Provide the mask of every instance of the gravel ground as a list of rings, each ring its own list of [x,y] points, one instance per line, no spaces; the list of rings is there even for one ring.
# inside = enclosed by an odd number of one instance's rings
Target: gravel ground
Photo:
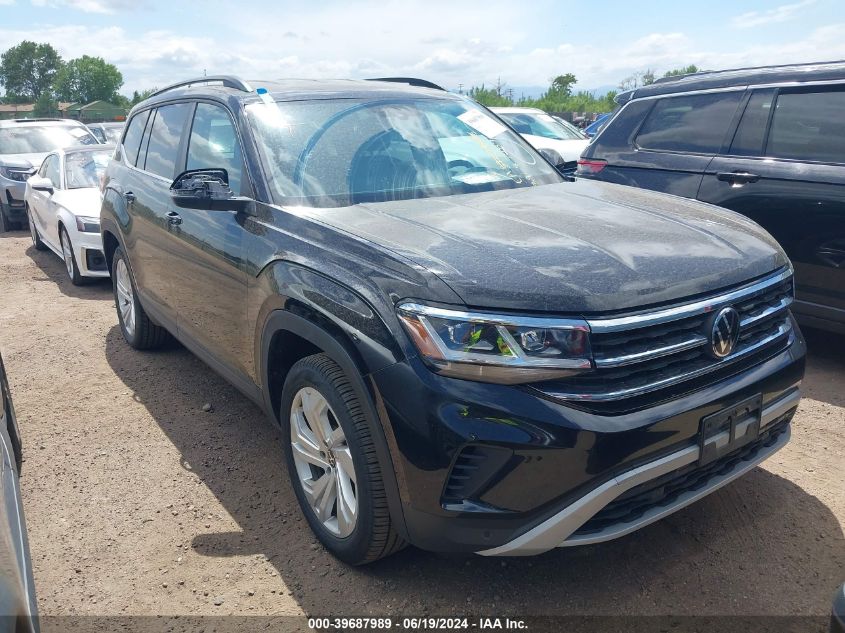
[[[40,612],[44,615],[223,614],[259,615],[430,614],[680,614],[825,615],[835,587],[845,580],[845,377],[845,339],[808,331],[811,352],[803,400],[795,420],[792,442],[760,468],[698,503],[633,535],[607,544],[555,551],[531,559],[492,559],[435,555],[411,548],[367,568],[346,568],[317,545],[300,514],[282,461],[279,438],[258,409],[182,347],[151,353],[133,352],[120,338],[109,282],[77,288],[70,285],[58,256],[34,250],[26,233],[0,234],[0,342],[21,426],[26,455],[22,483]]]

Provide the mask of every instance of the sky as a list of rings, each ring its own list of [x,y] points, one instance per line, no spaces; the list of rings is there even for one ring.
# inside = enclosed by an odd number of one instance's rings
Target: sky
[[[337,1],[243,0],[236,2],[213,0],[0,0],[0,52],[25,39],[52,44],[66,60],[85,54],[99,56],[116,65],[124,76],[124,94],[203,74],[235,74],[244,78],[413,76],[425,78],[451,89],[501,81],[517,90],[548,85],[552,76],[573,72],[581,89],[609,89],[634,72],[652,69],[658,73],[691,63],[706,69],[845,59],[845,0],[741,1],[633,1],[569,2],[538,0],[355,0]]]

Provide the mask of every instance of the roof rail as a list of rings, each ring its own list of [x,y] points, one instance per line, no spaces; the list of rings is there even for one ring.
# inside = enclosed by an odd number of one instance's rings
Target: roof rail
[[[371,81],[380,81],[400,83],[404,83],[413,86],[433,89],[442,91],[446,91],[444,88],[432,82],[422,79],[406,77],[383,77],[381,78],[371,78],[366,80]]]
[[[215,82],[220,83],[226,87],[236,89],[245,92],[253,92],[250,85],[237,77],[228,75],[216,75],[212,76],[205,76],[191,79],[175,83],[167,86],[149,95],[149,98],[177,88],[190,86],[196,84],[211,83]]]
[[[714,70],[702,70],[697,72],[658,78],[652,83],[657,84],[675,81],[685,78],[695,76],[716,75],[735,72],[739,72],[759,70],[770,70],[786,68],[798,68],[812,66],[818,66],[841,63],[845,60],[833,60],[822,62],[812,62],[772,65],[760,66],[754,66]]]

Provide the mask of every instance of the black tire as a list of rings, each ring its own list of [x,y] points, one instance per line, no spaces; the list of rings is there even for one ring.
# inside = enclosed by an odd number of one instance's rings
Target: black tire
[[[9,223],[5,215],[5,212],[0,207],[0,234],[4,233],[10,230]]]
[[[81,274],[73,252],[72,243],[65,228],[61,226],[60,233],[60,244],[63,252],[66,243],[70,251],[70,263],[62,257],[66,265],[66,270],[73,286],[80,286],[85,284],[86,280]]]
[[[281,398],[281,414],[284,450],[290,479],[301,508],[312,530],[326,549],[339,559],[351,565],[363,565],[393,554],[405,547],[406,543],[395,530],[388,507],[384,484],[367,416],[349,380],[341,368],[327,354],[317,354],[298,361],[289,371]],[[320,522],[306,497],[294,463],[290,429],[290,414],[295,394],[304,387],[314,388],[326,399],[345,435],[356,473],[356,491],[358,514],[354,529],[348,537],[341,538],[332,533]]]
[[[26,210],[33,246],[40,251],[44,251],[48,248],[45,243],[41,239],[37,227],[32,217],[31,212],[27,204]]]
[[[115,302],[120,328],[124,338],[131,347],[138,350],[147,350],[159,348],[169,340],[169,334],[165,328],[152,322],[144,310],[139,300],[133,273],[122,247],[118,246],[114,252],[112,262],[112,279]],[[125,324],[121,310],[118,289],[118,276],[115,272],[121,261],[126,267],[132,293],[132,301],[134,312],[134,326],[131,333]]]

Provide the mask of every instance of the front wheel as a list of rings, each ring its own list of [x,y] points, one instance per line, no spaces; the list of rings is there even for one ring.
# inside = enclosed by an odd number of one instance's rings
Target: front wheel
[[[38,250],[43,251],[47,249],[46,244],[41,239],[34,221],[30,208],[27,205],[27,215],[33,246]]]
[[[168,333],[166,329],[152,322],[147,315],[138,299],[135,283],[129,265],[122,247],[118,247],[114,253],[112,261],[112,273],[113,289],[119,323],[124,338],[131,347],[141,350],[152,349],[162,346],[168,340]]]
[[[73,285],[78,286],[83,285],[85,280],[80,272],[74,256],[72,244],[65,228],[61,226],[60,235],[61,249],[67,272],[70,279]],[[30,226],[34,226],[30,219]]]
[[[338,558],[352,565],[369,563],[400,550],[405,544],[392,525],[383,480],[367,418],[349,380],[340,367],[324,353],[299,360],[289,371],[282,393],[281,412],[286,461],[297,499],[311,528],[323,545]]]

